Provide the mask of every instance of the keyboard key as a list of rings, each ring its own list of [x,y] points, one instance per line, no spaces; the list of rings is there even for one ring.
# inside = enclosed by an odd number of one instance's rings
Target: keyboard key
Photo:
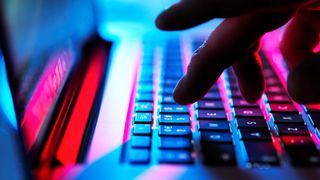
[[[264,116],[262,112],[259,108],[235,108],[235,117],[258,117],[263,118]]]
[[[204,164],[211,165],[236,165],[236,160],[234,148],[232,144],[204,144],[206,145],[202,145],[201,148],[203,155],[203,160]]]
[[[201,100],[196,103],[196,108],[199,109],[224,109],[224,106],[222,102],[220,101],[218,101],[214,100],[216,101],[205,100]]]
[[[268,127],[266,123],[266,120],[262,118],[236,118],[236,124],[238,128],[257,128],[266,129],[267,131]]]
[[[152,103],[144,102],[139,102],[138,104],[137,102],[135,108],[136,112],[152,112],[153,108],[153,104]]]
[[[283,85],[274,85],[272,86],[267,86],[265,92],[268,94],[277,94],[286,93],[285,89],[281,86]]]
[[[201,99],[206,100],[221,100],[221,97],[219,92],[209,92]]]
[[[277,126],[279,134],[282,135],[309,135],[309,133],[306,125],[298,124],[278,124]]]
[[[163,125],[161,124],[190,124],[190,120],[189,115],[183,114],[162,114],[160,115],[159,124]]]
[[[270,132],[266,130],[252,129],[239,129],[239,134],[241,139],[244,140],[251,140],[268,141],[272,141]]]
[[[140,85],[137,87],[137,91],[146,91],[144,92],[148,91],[149,91],[149,92],[154,90],[153,84],[149,84],[147,85]]]
[[[281,83],[279,79],[275,77],[269,77],[265,79],[266,81],[267,86],[270,85],[281,85]]]
[[[137,101],[142,102],[153,102],[153,94],[149,93],[151,94],[147,94],[146,93],[142,94],[138,94],[136,98]]]
[[[320,127],[320,114],[315,114],[311,113],[313,114],[309,114],[310,120],[311,118],[312,125],[316,127]]]
[[[161,98],[161,102],[162,104],[169,103],[175,103],[174,99],[173,99],[172,95],[163,95]]]
[[[272,141],[258,141],[260,142],[254,141],[244,141],[245,148],[248,156],[248,161],[252,166],[269,165],[279,165],[279,161],[278,156],[276,150],[273,145]]]
[[[232,105],[234,106],[232,107],[248,107],[259,108],[259,105],[257,104],[251,104],[247,102],[247,101],[242,98],[235,98],[231,101],[233,101]]]
[[[166,78],[168,79],[162,79],[160,82],[160,86],[167,87],[169,87],[174,88],[177,82],[176,80],[170,79]]]
[[[137,136],[135,135],[131,137],[131,147],[134,148],[150,148],[151,143],[151,139],[150,136]]]
[[[212,119],[212,120],[215,119],[227,119],[227,118],[226,114],[224,110],[198,110],[197,113],[197,118],[200,119],[209,119],[207,120]]]
[[[182,150],[160,150],[160,154],[159,161],[161,163],[168,163],[187,164],[193,163],[193,159],[190,151]]]
[[[267,98],[269,103],[290,103],[292,102],[289,96],[285,94],[267,94]]]
[[[316,148],[315,144],[310,136],[282,136],[281,139],[283,143],[285,148],[287,149],[294,148]]]
[[[233,99],[235,98],[239,99],[243,99],[242,94],[240,90],[231,90],[231,94]]]
[[[135,123],[152,123],[152,113],[136,113],[134,120]]]
[[[186,126],[170,125],[160,125],[159,134],[161,136],[190,136],[191,134],[190,126]]]
[[[149,163],[150,159],[150,151],[147,149],[130,149],[129,152],[129,159],[130,163],[137,164],[142,164]]]
[[[175,87],[166,87],[161,90],[160,91],[162,94],[171,95],[173,94],[174,88]]]
[[[300,113],[298,111],[293,104],[284,104],[274,103],[270,103],[270,108],[272,113],[292,113],[296,114]]]
[[[199,121],[199,129],[200,131],[205,130],[219,130],[228,131],[229,129],[229,123],[228,121],[214,120],[201,120],[203,121]]]
[[[151,125],[149,124],[135,124],[133,128],[133,134],[136,135],[150,135],[151,133]]]
[[[199,134],[201,135],[201,142],[204,143],[232,143],[232,138],[230,132],[219,132],[207,131],[203,131]]]
[[[164,149],[190,149],[192,148],[191,139],[187,137],[160,137],[159,140],[159,148]]]
[[[301,115],[297,114],[281,114],[273,113],[274,122],[277,124],[280,123],[299,123],[303,124],[304,122],[304,121]]]
[[[189,112],[188,106],[177,105],[173,104],[162,104],[161,106],[160,113],[163,114],[173,114],[171,113],[178,114],[188,114]]]

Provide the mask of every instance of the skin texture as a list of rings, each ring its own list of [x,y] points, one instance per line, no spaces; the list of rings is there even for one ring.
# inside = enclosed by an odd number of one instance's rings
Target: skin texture
[[[163,30],[180,30],[190,28],[210,20],[217,17],[226,18],[210,35],[206,42],[196,50],[192,57],[187,73],[179,82],[176,87],[173,95],[177,103],[182,104],[189,104],[201,99],[216,81],[225,68],[232,66],[238,79],[240,89],[243,96],[247,101],[252,103],[258,100],[261,96],[263,92],[265,84],[262,72],[260,58],[257,53],[259,49],[259,40],[265,33],[276,29],[290,21],[286,29],[281,45],[282,52],[290,70],[288,80],[288,90],[293,99],[301,103],[313,103],[320,102],[320,83],[316,83],[320,78],[320,54],[313,51],[314,47],[319,43],[320,21],[320,0],[240,0],[236,1],[230,0],[182,0],[161,13],[156,20],[157,27]]]

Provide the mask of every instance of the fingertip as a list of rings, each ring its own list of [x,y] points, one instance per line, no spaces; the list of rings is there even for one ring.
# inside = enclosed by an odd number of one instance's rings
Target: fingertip
[[[255,81],[251,83],[250,84],[242,82],[239,86],[243,97],[246,101],[253,104],[257,102],[261,97],[264,91],[265,87],[265,81],[262,75],[258,73],[256,74],[256,78],[250,80]]]
[[[180,79],[175,88],[173,93],[173,97],[176,103],[182,105],[186,105],[191,104],[197,101],[199,99],[194,96],[194,93],[191,92],[191,88],[187,88],[186,86],[187,86],[186,78],[185,76]]]
[[[165,10],[159,14],[156,19],[155,22],[156,27],[160,29],[161,30],[169,30],[170,28],[169,29],[170,25],[168,28],[167,15],[167,11]]]

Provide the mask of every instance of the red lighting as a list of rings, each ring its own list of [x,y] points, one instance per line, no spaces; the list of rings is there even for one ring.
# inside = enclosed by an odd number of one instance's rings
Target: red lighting
[[[81,147],[82,142],[84,133],[87,125],[92,107],[94,103],[95,98],[99,88],[100,83],[103,77],[105,66],[104,67],[106,54],[103,48],[97,48],[92,54],[94,55],[89,59],[90,63],[88,68],[84,79],[82,84],[76,101],[70,117],[68,125],[57,152],[56,157],[62,164],[71,164],[77,161],[79,151]]]
[[[45,69],[43,74],[37,84],[34,92],[26,108],[24,116],[21,123],[21,128],[24,135],[27,150],[29,150],[34,144],[41,128],[50,109],[54,101],[58,94],[60,88],[66,76],[68,70],[71,64],[71,53],[65,51],[61,51],[56,53],[50,58],[48,66]]]

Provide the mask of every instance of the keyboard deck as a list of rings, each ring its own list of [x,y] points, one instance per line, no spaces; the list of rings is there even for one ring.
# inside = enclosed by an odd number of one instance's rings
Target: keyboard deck
[[[155,163],[178,164],[191,164],[199,162],[206,165],[223,166],[238,166],[247,168],[254,167],[285,166],[320,166],[320,154],[317,148],[319,144],[320,110],[295,103],[291,100],[273,67],[261,51],[262,62],[266,84],[265,92],[258,104],[249,104],[242,97],[237,84],[237,80],[232,69],[227,69],[204,97],[193,105],[185,106],[176,104],[172,96],[173,89],[185,71],[187,62],[183,58],[185,52],[178,38],[169,39],[160,49],[156,43],[145,43],[141,66],[137,74],[137,82],[133,91],[134,105],[132,116],[129,120],[130,135],[129,142],[124,148],[124,163],[135,164],[150,164]],[[189,53],[198,47],[202,41],[194,39]]]

